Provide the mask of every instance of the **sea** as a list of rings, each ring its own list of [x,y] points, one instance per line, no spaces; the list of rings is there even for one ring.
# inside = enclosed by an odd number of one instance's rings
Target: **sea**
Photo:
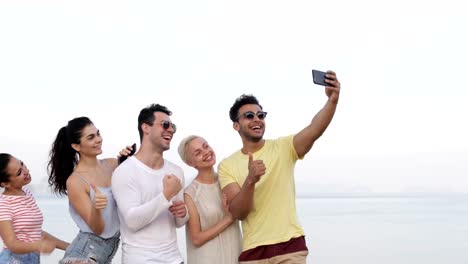
[[[309,253],[306,263],[323,264],[391,264],[468,264],[468,194],[379,194],[351,195],[341,194],[339,195],[321,195],[297,198],[298,217],[305,231]],[[66,241],[72,241],[78,231],[68,213],[68,201],[63,198],[35,198],[44,215],[44,230]],[[64,252],[56,249],[52,254],[41,256],[41,263],[58,263]],[[182,253],[186,258],[185,229],[181,228],[177,231],[179,247]],[[121,253],[120,248],[112,263],[121,263]]]

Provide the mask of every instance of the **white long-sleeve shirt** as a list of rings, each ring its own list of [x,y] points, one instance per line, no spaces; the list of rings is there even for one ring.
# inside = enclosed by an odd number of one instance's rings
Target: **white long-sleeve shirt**
[[[184,218],[175,218],[168,209],[174,200],[183,200],[183,189],[169,202],[163,194],[163,177],[169,174],[173,174],[180,179],[182,186],[184,186],[184,181],[183,170],[178,166],[166,160],[162,168],[157,170],[152,169],[133,156],[129,158],[114,171],[112,178],[112,190],[119,210],[120,227],[122,244],[123,260],[130,260],[134,259],[132,254],[139,254],[138,248],[150,253],[145,263],[181,263],[183,260],[177,245],[176,227],[181,227],[188,221],[188,212]],[[140,261],[142,256],[136,256]]]

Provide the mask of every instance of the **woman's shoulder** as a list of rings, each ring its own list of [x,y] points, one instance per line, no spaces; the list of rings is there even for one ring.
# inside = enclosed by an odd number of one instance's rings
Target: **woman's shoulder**
[[[80,175],[80,173],[74,172],[67,178],[66,185],[67,191],[68,193],[72,192],[80,192],[83,190],[87,192],[89,192],[89,182],[85,179],[83,175]]]
[[[118,162],[116,158],[104,158],[106,159],[101,159],[100,161],[103,166],[111,170],[112,172],[118,166]]]
[[[33,194],[30,189],[26,187],[22,187],[22,189],[26,196],[33,196]]]
[[[196,181],[194,179],[185,189],[185,191],[190,190],[192,190],[196,189],[198,185]]]
[[[190,195],[193,199],[196,197],[199,187],[198,181],[194,180],[184,189],[184,193],[186,193]]]
[[[8,207],[9,207],[10,203],[8,199],[2,194],[0,196],[0,206],[1,208]]]

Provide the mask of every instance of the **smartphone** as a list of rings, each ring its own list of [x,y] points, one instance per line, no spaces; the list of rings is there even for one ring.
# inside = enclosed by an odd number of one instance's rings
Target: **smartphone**
[[[325,82],[326,76],[325,78],[326,72],[324,72],[316,70],[312,70],[313,83],[314,82],[316,84],[325,86],[329,86],[330,85]]]
[[[124,155],[120,156],[118,160],[118,164],[120,164],[125,161],[128,157],[133,156],[136,151],[136,143],[135,143],[130,147],[132,148],[130,153],[126,156]]]

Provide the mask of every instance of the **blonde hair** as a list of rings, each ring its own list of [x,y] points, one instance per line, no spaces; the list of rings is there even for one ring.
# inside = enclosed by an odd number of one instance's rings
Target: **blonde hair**
[[[179,143],[178,150],[179,155],[184,162],[188,165],[188,157],[186,151],[187,151],[187,147],[191,141],[192,142],[194,139],[202,137],[195,135],[191,135],[186,137]]]

